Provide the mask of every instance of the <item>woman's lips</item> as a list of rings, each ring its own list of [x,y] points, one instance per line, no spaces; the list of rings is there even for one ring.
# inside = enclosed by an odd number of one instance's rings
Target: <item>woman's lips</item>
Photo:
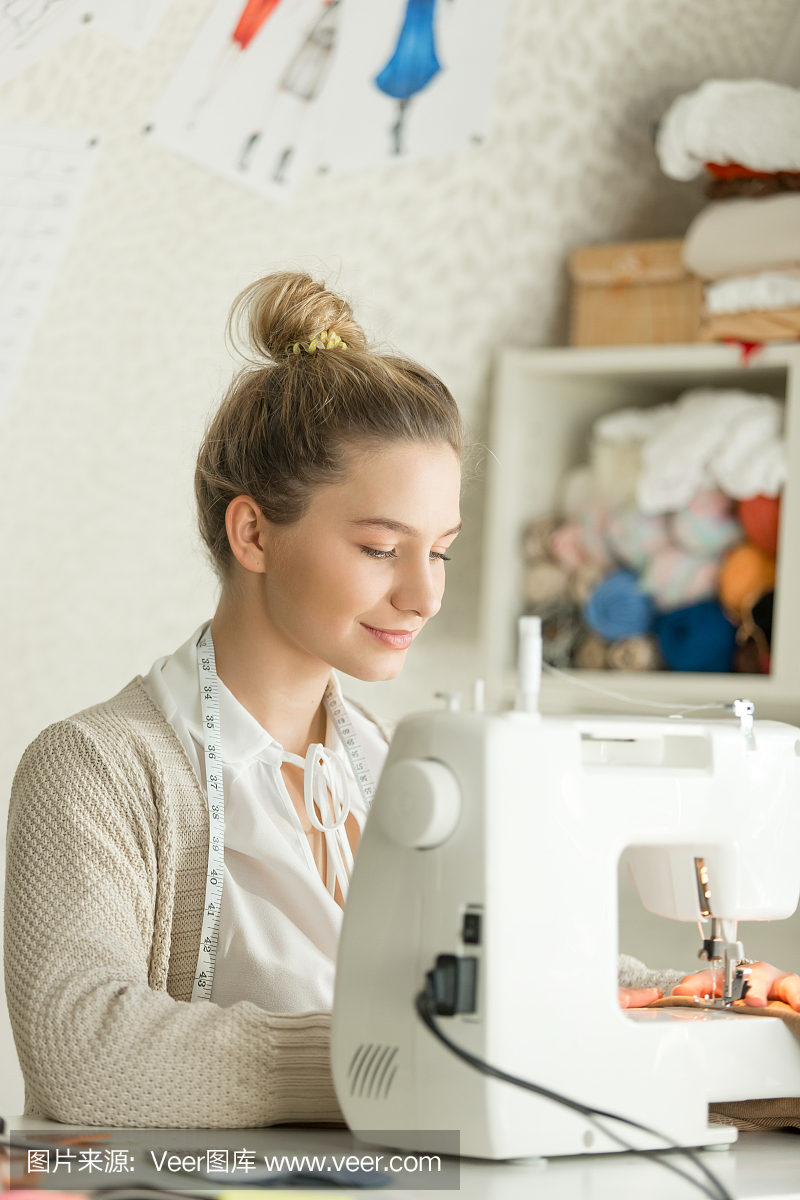
[[[399,649],[405,649],[410,645],[415,631],[393,630],[386,630],[373,627],[362,623],[365,630],[377,640],[386,645]]]

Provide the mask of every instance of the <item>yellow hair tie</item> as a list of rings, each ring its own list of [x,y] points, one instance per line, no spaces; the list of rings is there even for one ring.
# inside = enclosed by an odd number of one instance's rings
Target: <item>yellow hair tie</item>
[[[324,330],[307,343],[297,342],[286,347],[286,355],[304,353],[312,355],[320,348],[327,350],[340,349],[346,349],[347,345],[334,331]]]

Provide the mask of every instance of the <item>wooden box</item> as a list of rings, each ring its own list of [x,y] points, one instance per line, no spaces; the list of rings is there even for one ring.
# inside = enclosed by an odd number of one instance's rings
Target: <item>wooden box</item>
[[[609,244],[579,247],[569,257],[569,271],[573,283],[570,340],[572,345],[582,346],[687,343],[697,340],[703,294],[703,281],[688,272],[681,259],[682,241],[678,239]]]

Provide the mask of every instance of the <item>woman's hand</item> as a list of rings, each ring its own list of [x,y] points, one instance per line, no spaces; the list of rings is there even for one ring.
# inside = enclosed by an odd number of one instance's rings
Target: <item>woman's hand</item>
[[[770,1000],[782,1000],[796,1011],[800,1011],[800,975],[785,972],[764,961],[752,964],[749,980],[749,989],[744,998],[744,1003],[753,1007],[765,1007]],[[721,995],[722,971],[714,973],[708,969],[685,977],[672,990],[672,996],[694,996],[702,998],[710,998],[712,991],[714,974],[716,974],[716,995]]]
[[[619,987],[618,992],[619,1004],[622,1009],[643,1007],[662,997],[662,990],[656,987],[648,988],[631,988]]]

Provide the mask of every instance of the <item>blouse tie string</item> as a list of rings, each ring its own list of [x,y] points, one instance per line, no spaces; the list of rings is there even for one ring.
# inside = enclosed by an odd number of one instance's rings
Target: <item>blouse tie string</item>
[[[350,812],[349,784],[346,769],[340,758],[320,743],[309,745],[305,760],[296,755],[284,751],[282,759],[304,769],[304,798],[306,813],[312,827],[324,834],[328,858],[327,889],[333,897],[338,881],[343,898],[346,898],[349,880],[353,865],[353,857],[344,824]]]

